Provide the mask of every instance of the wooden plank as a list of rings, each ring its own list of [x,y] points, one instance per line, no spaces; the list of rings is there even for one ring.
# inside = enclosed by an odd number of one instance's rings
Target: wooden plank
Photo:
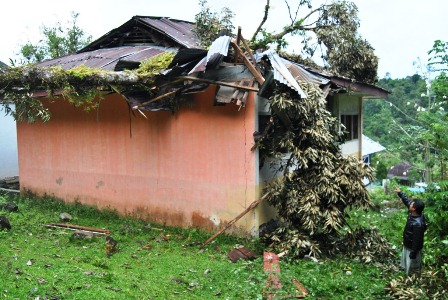
[[[172,91],[159,96],[150,100],[139,104],[133,107],[134,109],[137,108],[147,105],[153,102],[157,101],[173,94],[177,92],[177,90],[173,91]]]
[[[253,75],[244,64],[235,65],[222,67],[217,69],[207,70],[207,72],[200,74],[198,78],[202,78],[212,80],[216,80],[218,77],[220,81],[229,82],[237,82],[242,80],[255,78]]]
[[[20,194],[20,190],[16,190],[3,188],[0,188],[0,191],[9,192],[16,193]]]
[[[229,228],[230,227],[236,222],[240,219],[246,214],[260,204],[267,196],[267,194],[266,193],[263,197],[251,203],[252,204],[248,207],[241,213],[235,218],[229,222],[226,226],[221,229],[204,242],[201,246],[201,248],[207,245],[208,244],[219,235]]]
[[[257,71],[261,73],[261,71],[257,65],[256,62],[255,58],[250,48],[245,39],[241,36],[241,40],[245,48],[245,49],[251,58],[252,61]]]
[[[240,25],[238,28],[238,32],[237,36],[236,45],[239,45],[240,41],[241,33],[242,29]],[[234,62],[237,63],[238,61],[239,56],[238,53],[235,53],[235,55]]]
[[[189,76],[185,76],[181,78],[183,79],[181,80],[188,81],[193,81],[202,82],[210,84],[219,85],[236,88],[240,89],[245,90],[251,91],[258,92],[259,89],[255,87],[246,86],[237,84],[227,83],[229,82],[217,81],[205,79]]]
[[[261,74],[249,60],[245,55],[243,55],[242,51],[239,47],[235,42],[236,41],[231,41],[231,45],[238,54],[239,55],[241,55],[245,64],[249,69],[256,79],[259,84],[261,85],[263,84],[265,80]]]
[[[106,229],[95,228],[83,226],[76,225],[63,223],[50,223],[45,225],[43,225],[47,227],[60,228],[64,228],[74,230],[79,230],[95,232],[99,233],[108,234],[110,233],[110,231]]]

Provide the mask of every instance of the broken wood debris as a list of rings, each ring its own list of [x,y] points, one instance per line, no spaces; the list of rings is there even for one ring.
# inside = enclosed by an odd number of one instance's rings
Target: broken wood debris
[[[252,74],[253,74],[257,81],[260,85],[264,83],[265,79],[263,77],[260,73],[243,53],[241,48],[237,45],[235,41],[231,41],[231,45],[234,49],[237,55],[242,57],[243,60],[245,65],[246,65]]]
[[[280,257],[274,253],[268,252],[264,252],[263,256],[264,268],[263,266],[264,271],[267,275],[267,280],[266,284],[267,292],[266,290],[267,299],[273,299],[275,291],[281,289],[282,285],[280,279],[278,275],[276,275],[280,273],[280,262],[279,264]]]
[[[295,298],[305,298],[308,294],[309,293],[307,289],[305,288],[301,282],[294,278],[293,277],[292,281],[298,291],[302,293],[300,295],[296,295]]]
[[[69,224],[63,223],[51,223],[47,224],[44,224],[45,227],[54,228],[64,228],[70,230],[80,230],[92,232],[98,234],[103,234],[105,235],[110,233],[110,231],[106,229],[95,228],[83,226]]]
[[[237,248],[228,253],[228,256],[233,263],[237,262],[239,259],[250,260],[248,259],[253,259],[257,257],[257,254],[252,250],[248,248],[244,247],[240,247],[238,248]]]
[[[20,190],[16,190],[4,188],[0,188],[0,192],[1,191],[12,193],[15,193],[20,194]]]
[[[251,203],[245,210],[232,220],[224,227],[216,233],[213,235],[201,245],[201,249],[202,248],[208,244],[219,235],[229,228],[230,227],[236,222],[250,211],[260,204],[267,196],[267,194],[266,193],[263,197]]]
[[[104,249],[107,256],[109,258],[115,253],[120,251],[120,250],[117,245],[118,245],[118,243],[115,239],[108,235],[107,234],[106,239]]]
[[[278,275],[280,272],[280,258],[288,253],[285,251],[278,254],[273,253],[269,252],[264,252],[263,257],[264,267],[264,271],[267,276],[265,295],[267,299],[274,299],[275,293],[276,291],[281,289],[282,284]],[[294,278],[291,280],[299,294],[289,296],[286,298],[293,298],[298,299],[305,298],[309,293],[307,289],[301,282]]]

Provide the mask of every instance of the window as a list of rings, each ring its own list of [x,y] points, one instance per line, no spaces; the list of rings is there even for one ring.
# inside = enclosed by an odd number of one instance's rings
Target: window
[[[341,123],[345,126],[345,130],[342,128],[340,129],[344,131],[344,136],[347,141],[355,139],[358,139],[358,115],[341,115]]]

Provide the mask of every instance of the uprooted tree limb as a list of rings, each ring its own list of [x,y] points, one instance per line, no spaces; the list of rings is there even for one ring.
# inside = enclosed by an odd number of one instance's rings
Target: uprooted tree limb
[[[347,209],[353,207],[368,209],[371,205],[368,194],[361,180],[362,177],[372,178],[372,169],[353,157],[344,157],[338,146],[337,140],[336,121],[325,108],[325,100],[320,89],[312,84],[299,82],[302,89],[306,91],[308,97],[302,100],[290,89],[282,85],[277,85],[270,96],[269,101],[272,108],[272,117],[270,129],[258,139],[257,144],[262,159],[280,162],[278,170],[284,174],[266,185],[265,191],[268,203],[275,207],[280,217],[278,227],[268,239],[274,249],[280,252],[288,250],[291,256],[301,256],[311,253],[315,255],[319,253],[321,248],[329,248],[330,237],[336,238],[339,234],[338,229],[347,224],[345,219]],[[275,111],[281,111],[287,114],[293,126],[286,126]],[[275,158],[281,157],[287,152],[291,155],[286,162]]]
[[[286,47],[290,41],[299,37],[302,48],[302,54],[306,57],[313,57],[315,53],[319,51],[324,64],[334,73],[368,83],[373,83],[377,81],[378,60],[371,45],[358,34],[359,23],[357,6],[353,3],[348,1],[335,1],[329,4],[321,4],[314,9],[311,0],[299,1],[295,10],[294,18],[291,13],[293,7],[285,0],[291,23],[285,24],[280,32],[269,32],[263,27],[268,18],[271,7],[269,0],[267,0],[263,17],[250,42],[253,48],[266,48],[270,45],[276,45],[279,52]],[[303,12],[301,16],[297,16],[299,12]]]

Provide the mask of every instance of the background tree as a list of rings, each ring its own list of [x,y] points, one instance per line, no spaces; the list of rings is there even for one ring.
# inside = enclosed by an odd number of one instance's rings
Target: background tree
[[[382,162],[378,162],[378,164],[376,164],[376,179],[379,180],[386,179],[387,177],[388,170],[386,165]]]
[[[364,104],[364,131],[368,136],[377,140],[387,148],[389,152],[385,154],[381,153],[375,157],[379,158],[391,154],[397,159],[389,160],[388,168],[391,162],[407,161],[413,164],[417,170],[424,173],[426,181],[446,179],[446,166],[448,143],[446,132],[447,124],[447,114],[448,78],[443,69],[447,67],[448,60],[446,43],[439,41],[435,41],[433,49],[428,52],[431,56],[427,66],[419,68],[425,72],[400,79],[383,78],[379,81],[378,85],[392,92],[387,101],[381,100],[367,100]],[[431,81],[428,75],[435,70],[439,70],[438,76]],[[417,180],[421,180],[421,174],[414,174]]]
[[[218,36],[222,34],[231,35],[234,28],[232,21],[234,14],[229,8],[225,7],[219,12],[214,12],[211,8],[207,6],[207,0],[200,0],[199,3],[201,9],[199,13],[195,15],[195,24],[194,31],[201,41],[203,47],[208,47]]]
[[[26,63],[33,63],[74,53],[82,48],[91,42],[92,38],[90,35],[86,34],[86,32],[77,25],[77,20],[79,13],[72,12],[71,14],[72,20],[68,22],[66,27],[63,27],[61,23],[59,22],[52,26],[41,25],[41,33],[43,37],[38,43],[34,44],[29,41],[24,45],[21,45],[20,52]]]
[[[428,60],[429,65],[436,66],[438,71],[448,71],[448,42],[445,42],[440,40],[436,40],[433,45],[433,48],[427,53],[432,56]]]

